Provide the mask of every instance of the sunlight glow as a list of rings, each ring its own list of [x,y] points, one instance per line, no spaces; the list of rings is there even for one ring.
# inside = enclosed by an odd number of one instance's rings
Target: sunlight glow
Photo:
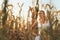
[[[19,12],[20,8],[19,9],[18,2],[20,5],[20,7],[23,2],[24,4],[22,8],[21,16],[24,17],[25,21],[26,20],[28,12],[29,6],[32,6],[32,0],[8,0],[8,4],[12,4],[13,6],[13,14],[15,17],[16,19],[16,16],[19,16]],[[54,6],[58,9],[60,9],[60,6],[56,4],[58,4],[59,3],[60,5],[60,3],[59,0],[54,0],[56,1],[52,0]],[[50,0],[44,0],[46,1],[42,0],[42,3],[41,0],[39,0],[39,6],[40,4],[40,3],[45,4],[50,2]],[[0,9],[1,11],[2,7],[3,0],[0,0]],[[34,3],[36,3],[35,1],[37,0],[34,0]],[[35,5],[36,4],[34,4],[34,5]]]

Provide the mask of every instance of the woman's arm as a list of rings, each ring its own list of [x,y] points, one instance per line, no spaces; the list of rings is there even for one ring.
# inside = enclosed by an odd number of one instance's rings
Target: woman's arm
[[[36,26],[37,28],[38,22],[36,21],[32,24],[31,29],[34,29]]]

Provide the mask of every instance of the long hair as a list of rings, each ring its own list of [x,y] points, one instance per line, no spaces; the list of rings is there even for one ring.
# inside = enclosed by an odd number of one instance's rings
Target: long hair
[[[41,18],[41,14],[43,14],[44,16],[42,17],[45,17],[45,13],[43,10],[40,10],[38,13]]]

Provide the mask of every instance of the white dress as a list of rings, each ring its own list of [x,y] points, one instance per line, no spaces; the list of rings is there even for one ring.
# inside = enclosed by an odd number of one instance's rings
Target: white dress
[[[38,29],[39,32],[37,33],[40,34],[35,37],[35,40],[41,40],[40,31],[39,31],[42,27],[43,30],[45,27],[50,27],[50,24],[48,20],[46,24],[41,24],[41,23],[37,18],[38,24]]]
[[[39,19],[37,19],[38,25],[38,29],[42,28],[42,29],[46,27],[50,27],[50,24],[48,19],[47,23],[42,24]]]
[[[35,40],[41,40],[40,34],[39,36],[38,34],[35,38]]]

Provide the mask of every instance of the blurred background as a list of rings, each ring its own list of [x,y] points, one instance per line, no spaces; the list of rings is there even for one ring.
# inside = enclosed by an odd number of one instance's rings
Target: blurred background
[[[37,39],[42,40],[60,40],[60,7],[59,3],[60,5],[60,0],[0,0],[0,40],[39,40]],[[36,38],[38,34],[39,38],[36,39]],[[39,39],[40,38],[42,39]]]

